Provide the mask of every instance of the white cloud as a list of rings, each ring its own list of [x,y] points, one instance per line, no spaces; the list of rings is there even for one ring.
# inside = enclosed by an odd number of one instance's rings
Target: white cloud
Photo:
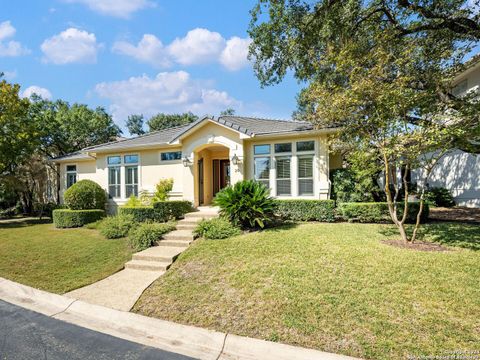
[[[10,80],[14,79],[17,75],[17,71],[15,70],[11,71],[3,71],[4,77],[6,80]]]
[[[137,45],[134,45],[126,41],[119,41],[115,42],[111,50],[116,53],[132,57],[139,61],[151,64],[157,67],[168,67],[171,63],[165,48],[160,40],[156,36],[149,34],[145,34]]]
[[[101,97],[110,100],[111,104],[110,108],[116,121],[122,124],[129,114],[141,113],[148,117],[160,112],[171,113],[190,111],[200,115],[207,114],[216,114],[228,107],[240,109],[243,104],[229,95],[225,92],[214,89],[206,82],[199,81],[191,78],[189,73],[182,71],[175,72],[162,72],[151,78],[145,75],[137,77],[132,77],[127,80],[112,82],[106,82],[97,84],[94,91]]]
[[[112,51],[116,53],[132,57],[139,61],[151,64],[156,67],[164,68],[169,67],[173,62],[183,65],[188,65],[217,62],[221,64],[227,69],[231,71],[236,71],[248,65],[248,48],[251,42],[250,38],[242,38],[235,36],[227,40],[223,38],[221,34],[201,28],[195,28],[187,33],[185,37],[176,39],[166,46],[155,36],[151,34],[145,34],[138,44],[133,44],[126,41],[118,41],[112,46]]]
[[[33,85],[25,89],[22,93],[22,97],[26,98],[30,98],[33,94],[35,94],[43,98],[44,99],[49,99],[53,98],[51,93],[48,89]]]
[[[68,28],[68,29],[44,41],[41,45],[41,49],[44,54],[43,61],[57,64],[80,63],[95,63],[97,59],[97,52],[101,45],[97,44],[95,34],[74,28]]]
[[[7,40],[15,35],[16,29],[12,26],[10,21],[5,21],[0,23],[0,57],[14,57],[24,55],[30,53],[30,50],[22,46],[21,43],[13,40],[7,41]]]
[[[154,7],[156,3],[146,0],[66,0],[66,2],[73,3],[79,3],[87,6],[92,10],[103,15],[105,15],[122,18],[127,18],[133,13],[139,10],[149,7]]]
[[[217,58],[220,54],[225,46],[225,39],[217,32],[212,32],[206,29],[200,28],[195,28],[197,29],[190,30],[185,37],[176,39],[168,46],[168,50],[172,57],[179,63],[183,65],[188,65],[208,62]]]
[[[250,43],[251,45],[252,40],[248,38],[240,38],[235,36],[231,38],[227,41],[226,46],[223,50],[220,57],[220,63],[228,69],[232,71],[238,70],[248,65],[248,59],[247,59],[249,48]]]

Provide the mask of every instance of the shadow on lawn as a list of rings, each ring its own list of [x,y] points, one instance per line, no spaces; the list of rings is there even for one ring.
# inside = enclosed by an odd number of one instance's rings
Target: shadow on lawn
[[[1,222],[0,220],[0,229],[22,228],[35,225],[52,223],[52,220],[48,218],[45,218],[41,220],[39,219],[26,219],[18,218],[20,219],[15,219],[11,220],[8,222]]]
[[[479,251],[480,249],[480,226],[449,222],[438,222],[421,226],[418,238],[418,240],[427,241],[431,241],[442,245],[459,247],[472,250]],[[383,228],[380,232],[382,235],[392,237],[390,236],[398,235],[398,230],[394,226]],[[408,230],[410,236],[413,229],[411,225]]]

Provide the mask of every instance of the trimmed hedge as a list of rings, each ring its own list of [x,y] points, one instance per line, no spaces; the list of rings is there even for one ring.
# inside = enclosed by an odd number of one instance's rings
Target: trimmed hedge
[[[392,222],[389,212],[387,202],[379,202],[375,203],[340,203],[337,208],[339,214],[344,220],[368,223],[385,223]],[[415,223],[420,203],[416,202],[410,202],[408,208],[406,223]],[[427,203],[424,203],[423,212],[422,211],[421,222],[423,223],[427,221],[429,214],[429,207]],[[398,215],[403,214],[403,203],[398,203]]]
[[[114,239],[126,237],[131,229],[137,224],[134,219],[134,215],[119,215],[107,217],[103,220],[98,227],[100,231],[100,233],[108,239]]]
[[[64,202],[69,209],[76,210],[99,209],[104,210],[107,199],[106,192],[102,188],[102,187],[93,181],[89,180],[81,180],[74,184],[64,192]]]
[[[70,228],[81,227],[86,224],[95,222],[105,217],[105,211],[97,209],[89,210],[81,210],[59,209],[55,209],[53,212],[53,220],[55,227],[60,228]]]
[[[133,217],[136,222],[158,221],[162,221],[157,219],[156,212],[152,206],[148,206],[132,207],[124,206],[119,208],[118,213],[120,215],[129,215],[133,216]]]
[[[310,221],[335,222],[335,202],[332,200],[311,200],[293,199],[291,200],[275,200],[276,208],[276,214],[285,220],[298,221]]]
[[[129,234],[128,240],[130,245],[134,250],[139,251],[144,250],[148,248],[153,245],[157,241],[165,234],[175,229],[175,225],[172,223],[165,223],[161,224],[157,223],[146,223],[142,224],[139,224],[139,226],[132,228]]]
[[[193,206],[190,201],[182,200],[176,201],[168,201],[156,202],[153,206],[155,214],[155,220],[163,222],[167,221],[171,219],[178,219],[183,217],[187,213],[193,211]]]

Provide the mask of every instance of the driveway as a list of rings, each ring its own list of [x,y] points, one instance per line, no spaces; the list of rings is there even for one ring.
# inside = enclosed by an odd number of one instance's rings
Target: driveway
[[[26,360],[31,359],[106,359],[129,359],[187,360],[191,358],[134,343],[80,327],[33,312],[0,300],[0,358],[9,360],[18,359]]]

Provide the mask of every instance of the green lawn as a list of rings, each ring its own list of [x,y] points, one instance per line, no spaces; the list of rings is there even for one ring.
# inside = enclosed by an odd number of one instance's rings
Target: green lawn
[[[107,240],[95,230],[83,229],[55,229],[53,224],[37,221],[27,221],[8,224],[0,224],[0,276],[20,283],[51,292],[64,293],[102,279],[123,268],[124,263],[131,258],[131,251],[128,246],[125,239],[113,240]]]
[[[158,279],[142,296],[133,310],[145,315],[237,334],[276,341],[371,359],[404,359],[409,355],[438,355],[450,350],[480,350],[480,247],[480,227],[472,225],[430,224],[425,226],[425,240],[435,240],[452,247],[447,252],[425,252],[398,248],[383,244],[380,240],[397,238],[391,226],[383,225],[338,223],[334,224],[308,224],[244,235],[226,240],[199,240],[180,256],[166,275]]]

